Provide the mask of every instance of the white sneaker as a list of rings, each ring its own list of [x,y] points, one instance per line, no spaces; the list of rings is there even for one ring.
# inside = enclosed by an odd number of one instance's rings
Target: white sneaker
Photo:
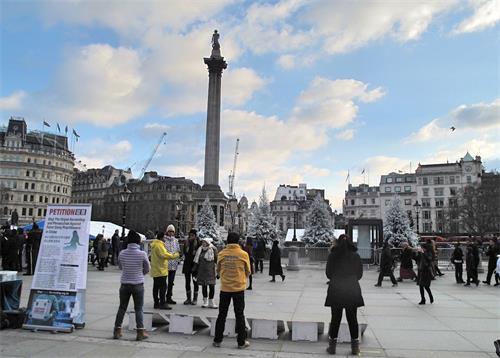
[[[213,309],[217,309],[218,307],[219,306],[215,305],[213,299],[209,299],[208,307]]]
[[[207,308],[209,307],[207,298],[205,296],[203,299],[203,303],[201,307],[203,308]]]

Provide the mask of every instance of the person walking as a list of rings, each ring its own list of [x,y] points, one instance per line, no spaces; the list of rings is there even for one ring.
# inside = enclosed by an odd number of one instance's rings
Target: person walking
[[[97,262],[99,266],[99,264],[98,245],[100,237],[102,236],[102,234],[98,234],[94,239],[92,244],[93,250],[92,265],[95,266],[96,260]]]
[[[407,243],[403,243],[402,248],[400,268],[400,276],[398,279],[399,282],[401,282],[405,279],[409,279],[413,280],[417,277],[413,269],[413,251]]]
[[[120,240],[119,231],[120,230],[116,229],[111,239],[111,265],[116,265],[116,263],[120,250]]]
[[[459,284],[465,283],[463,279],[463,252],[461,248],[460,247],[460,243],[456,243],[455,248],[452,254],[451,259],[452,264],[454,264],[455,268],[455,275],[456,283]]]
[[[249,256],[251,268],[251,272],[248,278],[249,282],[249,284],[247,288],[247,290],[252,290],[253,276],[254,272],[254,263],[255,261],[253,255],[253,241],[251,237],[248,237],[243,248],[243,249]]]
[[[201,245],[197,250],[195,257],[193,261],[195,268],[198,285],[202,287],[203,302],[202,307],[205,308],[219,308],[214,303],[216,272],[217,254],[217,250],[213,244],[211,238],[201,238]]]
[[[261,238],[254,240],[255,246],[254,251],[253,249],[254,259],[255,268],[254,272],[257,273],[259,272],[263,273],[264,261],[266,249],[265,241]]]
[[[363,269],[360,257],[357,253],[357,249],[347,235],[341,234],[329,255],[326,268],[326,275],[329,280],[329,283],[325,305],[331,308],[331,319],[329,329],[329,345],[326,351],[330,354],[335,354],[338,334],[343,312],[345,310],[351,338],[351,349],[353,355],[360,355],[359,340],[359,328],[357,318],[357,308],[364,306],[364,302],[359,282],[363,274]]]
[[[467,281],[464,286],[470,286],[471,282],[476,284],[477,287],[479,284],[478,274],[479,254],[478,249],[475,242],[469,242],[467,246],[466,255],[466,263]]]
[[[128,234],[128,245],[127,249],[120,252],[118,259],[118,267],[122,270],[121,277],[121,286],[119,291],[120,305],[116,317],[114,327],[113,338],[118,339],[122,337],[122,330],[121,328],[131,295],[134,302],[134,307],[137,330],[136,336],[136,340],[140,341],[149,337],[144,329],[143,316],[144,288],[144,276],[150,271],[150,265],[148,259],[147,254],[139,249],[140,237],[136,232],[131,230]]]
[[[275,277],[276,275],[280,275],[283,282],[285,280],[285,276],[283,273],[283,271],[281,263],[281,252],[278,246],[278,242],[276,239],[273,243],[273,244],[270,256],[269,273],[269,275],[273,278],[269,281],[271,282],[275,282]]]
[[[187,299],[184,301],[184,305],[196,305],[198,297],[199,287],[196,276],[193,272],[194,265],[193,261],[200,244],[199,240],[197,236],[197,232],[195,229],[191,229],[189,233],[188,238],[183,247],[184,262],[183,263],[182,273],[184,274],[185,280],[185,287]],[[191,297],[191,280],[193,285],[193,294]]]
[[[175,259],[171,259],[168,263],[168,270],[167,297],[166,302],[169,304],[176,304],[176,301],[172,300],[174,282],[179,261],[176,257]],[[180,246],[178,241],[175,237],[175,229],[174,225],[170,224],[167,228],[166,232],[165,241],[165,246],[168,252],[172,253],[172,254],[176,253],[181,254]]]
[[[102,234],[98,234],[98,255],[99,263],[98,270],[100,271],[104,271],[104,267],[105,267],[108,256],[109,245],[107,241],[103,236]]]
[[[397,286],[397,282],[394,276],[393,271],[393,257],[389,245],[387,241],[384,241],[383,248],[381,253],[380,266],[380,271],[377,284],[375,284],[375,287],[382,287],[383,276],[389,276],[393,285],[393,287]]]
[[[161,309],[170,310],[171,308],[166,301],[167,279],[169,272],[168,268],[169,260],[173,260],[179,257],[179,253],[170,253],[167,249],[164,242],[165,239],[163,233],[159,233],[151,244],[151,270],[150,274],[153,279],[153,291],[154,309]]]
[[[488,249],[486,253],[486,256],[488,256],[488,268],[486,280],[482,283],[489,285],[491,284],[491,279],[494,272],[496,268],[497,255],[500,254],[500,250],[498,242],[496,238],[493,238],[489,240],[489,244]]]
[[[431,243],[425,243],[421,248],[417,249],[418,275],[417,279],[417,283],[419,287],[421,298],[419,305],[424,305],[426,302],[425,298],[424,289],[428,293],[431,305],[434,301],[434,299],[430,287],[433,276],[432,265],[433,265],[432,254],[433,249]]]
[[[434,275],[443,276],[445,275],[440,271],[438,263],[439,253],[436,244],[435,240],[430,240],[430,242],[432,246],[432,251],[433,269]]]
[[[233,301],[234,310],[236,322],[236,328],[238,348],[243,349],[247,348],[251,345],[246,339],[247,333],[246,333],[244,312],[245,304],[245,291],[247,283],[247,278],[250,274],[250,260],[247,253],[240,248],[239,241],[239,234],[230,231],[227,238],[227,246],[218,254],[217,269],[217,273],[221,280],[221,284],[219,304],[219,313],[216,322],[213,346],[220,347],[222,342],[228,310],[231,300]]]

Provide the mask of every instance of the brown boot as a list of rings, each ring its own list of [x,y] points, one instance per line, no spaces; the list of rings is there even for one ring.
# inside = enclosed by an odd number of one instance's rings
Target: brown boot
[[[359,339],[355,339],[351,341],[351,345],[352,355],[358,355],[360,354]]]
[[[329,345],[327,349],[326,350],[328,353],[333,355],[336,354],[336,350],[337,338],[330,338],[329,341]]]
[[[149,337],[144,328],[140,329],[138,327],[137,332],[136,341],[141,341],[148,338]]]
[[[113,339],[120,339],[122,336],[122,331],[121,327],[115,327],[113,333]]]

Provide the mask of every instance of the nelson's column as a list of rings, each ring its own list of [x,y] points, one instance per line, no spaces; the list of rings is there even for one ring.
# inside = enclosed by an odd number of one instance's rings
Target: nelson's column
[[[208,93],[206,135],[205,153],[204,184],[198,200],[202,201],[208,196],[212,206],[215,206],[217,221],[220,226],[224,225],[225,208],[227,200],[219,185],[219,165],[220,143],[220,120],[221,98],[221,85],[222,71],[227,68],[227,64],[221,54],[219,40],[219,33],[215,30],[212,37],[212,49],[210,57],[204,58],[204,62],[208,67],[209,76]]]

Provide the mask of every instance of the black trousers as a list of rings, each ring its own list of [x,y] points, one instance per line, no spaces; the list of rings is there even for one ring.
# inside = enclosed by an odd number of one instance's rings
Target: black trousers
[[[191,273],[186,273],[185,275],[184,273],[185,279],[185,288],[186,292],[191,292],[191,279],[193,283],[193,289],[195,293],[198,293],[199,289],[199,286],[196,280],[194,280],[194,278]]]
[[[234,292],[228,292],[220,291],[219,312],[216,322],[214,341],[218,343],[222,342],[228,310],[231,300],[233,300],[234,314],[235,312],[237,340],[239,346],[244,345],[247,333],[246,331],[244,314],[245,302],[244,291]]]
[[[488,269],[486,280],[489,284],[490,283],[492,276],[496,268],[496,266],[490,266],[489,264]]]
[[[154,277],[153,280],[153,295],[154,303],[157,304],[163,304],[165,303],[165,299],[167,287],[167,276],[161,276],[159,277]]]
[[[34,272],[34,266],[32,254],[33,254],[32,249],[32,245],[26,244],[25,247],[25,256],[27,268],[26,274],[28,275],[32,275]]]
[[[459,283],[463,283],[463,264],[461,263],[455,263],[455,274],[456,282]]]
[[[264,267],[263,259],[255,259],[255,273],[259,272],[259,270],[262,274],[263,270],[263,265]]]
[[[329,328],[329,338],[333,339],[337,338],[340,325],[344,308],[331,307],[331,320]],[[358,339],[359,335],[359,328],[357,318],[357,307],[353,307],[351,308],[345,308],[346,314],[347,319],[351,337],[351,340]]]
[[[473,267],[468,269],[467,270],[467,283],[470,283],[471,281],[474,283],[478,282],[478,271],[477,267]]]
[[[168,275],[167,294],[166,292],[167,299],[171,299],[173,293],[173,289],[176,271],[174,270],[170,270],[168,271]]]
[[[382,284],[383,278],[385,276],[389,276],[393,284],[397,284],[397,282],[395,278],[392,270],[391,270],[389,275],[386,274],[381,270],[379,274],[378,280],[377,284],[380,285]]]
[[[207,285],[202,285],[202,292],[203,298],[206,298],[208,296],[209,299],[213,299],[215,294],[215,284],[211,284]]]
[[[419,285],[420,294],[421,296],[421,300],[425,302],[425,299],[424,288],[427,293],[428,293],[430,300],[433,300],[433,296],[429,286],[425,286]]]

